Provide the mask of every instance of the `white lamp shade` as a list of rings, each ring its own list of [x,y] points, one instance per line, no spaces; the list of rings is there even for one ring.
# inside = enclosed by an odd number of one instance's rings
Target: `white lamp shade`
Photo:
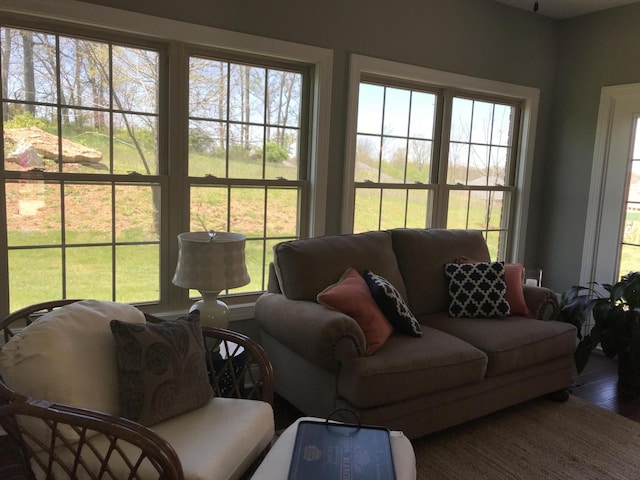
[[[215,292],[227,289],[236,288],[248,284],[250,280],[246,267],[245,258],[245,245],[246,237],[240,234],[225,232],[218,232],[213,236],[208,232],[185,232],[178,235],[179,250],[177,266],[172,282],[177,286],[207,292]]]

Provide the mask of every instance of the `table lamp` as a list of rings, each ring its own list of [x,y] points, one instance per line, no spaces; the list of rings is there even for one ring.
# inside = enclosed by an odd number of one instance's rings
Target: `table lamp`
[[[250,279],[246,268],[245,257],[245,245],[246,237],[240,234],[225,232],[182,232],[178,236],[179,251],[176,269],[172,282],[179,287],[198,290],[203,298],[192,305],[190,311],[200,310],[201,325],[227,328],[229,324],[229,310],[226,304],[218,299],[219,293],[223,290],[240,287],[249,283]]]

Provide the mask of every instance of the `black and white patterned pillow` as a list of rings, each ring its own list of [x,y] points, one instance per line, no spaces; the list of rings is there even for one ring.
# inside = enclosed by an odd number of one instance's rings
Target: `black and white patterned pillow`
[[[504,264],[500,262],[482,262],[471,264],[464,264],[450,263],[445,265],[445,272],[449,280],[449,292],[450,298],[449,315],[456,317],[489,317],[510,315],[510,306],[506,299],[506,286],[504,274]]]
[[[419,323],[409,308],[396,288],[385,278],[370,271],[365,271],[363,276],[376,303],[387,319],[391,323],[395,330],[408,335],[416,337],[422,336],[422,331]]]

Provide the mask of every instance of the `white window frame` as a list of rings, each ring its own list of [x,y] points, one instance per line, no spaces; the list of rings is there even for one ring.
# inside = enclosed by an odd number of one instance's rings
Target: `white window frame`
[[[300,214],[309,216],[306,224],[309,230],[300,232],[302,237],[323,235],[325,231],[328,165],[329,161],[329,138],[326,134],[329,130],[333,56],[333,52],[328,49],[240,33],[127,11],[70,0],[3,0],[0,8],[2,12],[71,23],[103,30],[144,36],[148,38],[208,48],[220,49],[276,59],[303,63],[312,66],[313,88],[310,101],[310,109],[312,116],[309,121],[309,210]],[[169,245],[161,244],[161,258],[177,259],[177,240]],[[186,152],[181,152],[175,144],[169,146],[169,155],[186,157]],[[181,93],[183,105],[172,105],[175,111],[187,105],[187,91]],[[164,276],[172,274],[174,265],[164,265],[160,272]],[[186,79],[172,78],[173,84],[187,85]],[[181,192],[183,205],[187,204],[189,192],[185,190]],[[0,238],[0,248],[7,249],[6,235]],[[189,217],[185,216],[181,231],[189,228]],[[8,266],[0,264],[0,271],[7,275]],[[176,123],[169,122],[169,128],[176,128]],[[8,304],[8,298],[0,298],[2,302]],[[169,300],[173,303],[174,295],[168,295]],[[179,307],[171,304],[170,308]]]
[[[621,249],[620,239],[624,224],[627,187],[630,158],[633,147],[633,133],[635,120],[640,112],[640,83],[602,87],[601,92],[588,203],[580,278],[580,284],[585,285],[590,282],[607,283],[613,284],[619,280],[617,276]]]
[[[513,235],[510,249],[505,260],[522,262],[524,258],[533,157],[540,91],[535,88],[478,78],[360,55],[354,54],[350,58],[344,179],[343,196],[343,211],[341,231],[345,233],[351,233],[353,224],[355,191],[354,184],[354,163],[357,140],[357,115],[359,86],[363,76],[370,75],[407,81],[433,88],[452,88],[485,94],[501,96],[523,101],[515,180],[513,224],[510,229]]]

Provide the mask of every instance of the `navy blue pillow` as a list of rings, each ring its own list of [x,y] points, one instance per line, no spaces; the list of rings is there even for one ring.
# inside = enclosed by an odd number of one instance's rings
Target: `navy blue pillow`
[[[506,299],[506,289],[504,264],[500,262],[482,262],[465,264],[450,263],[445,265],[445,272],[449,280],[449,292],[450,298],[449,315],[455,317],[490,317],[510,315],[510,306]]]
[[[370,271],[365,271],[363,276],[367,284],[376,303],[397,332],[416,337],[422,336],[422,331],[419,323],[409,308],[396,288],[385,278]]]

